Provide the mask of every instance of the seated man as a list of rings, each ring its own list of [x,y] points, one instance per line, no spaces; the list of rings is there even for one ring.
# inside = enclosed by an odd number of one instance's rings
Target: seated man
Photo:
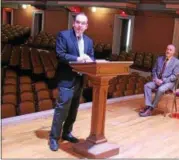
[[[174,57],[175,51],[175,46],[171,44],[169,46],[168,44],[166,51],[165,56],[159,56],[152,71],[153,82],[148,82],[144,87],[145,103],[145,107],[144,109],[140,111],[139,115],[142,117],[151,116],[152,112],[152,111],[157,105],[161,97],[167,90],[171,90],[174,88],[176,79],[176,76],[179,72],[179,61],[178,59]],[[156,92],[154,100],[152,102],[152,90],[153,90],[156,89]]]

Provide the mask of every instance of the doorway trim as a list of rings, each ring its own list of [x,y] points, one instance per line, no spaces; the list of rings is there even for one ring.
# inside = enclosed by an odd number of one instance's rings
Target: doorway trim
[[[68,17],[68,29],[71,29],[72,27],[71,23],[72,25],[73,23],[73,16],[78,14],[74,12],[69,12]]]
[[[129,36],[129,45],[126,49],[126,51],[128,51],[132,50],[133,33],[134,29],[134,22],[135,16],[133,16],[129,15],[125,17],[118,15],[120,14],[115,14],[114,22],[113,33],[112,54],[119,54],[120,52],[120,45],[119,47],[120,42],[118,40],[118,36],[121,37],[121,33],[119,28],[118,27],[120,26],[118,26],[120,19],[127,19],[131,20],[131,28]]]
[[[14,23],[14,9],[10,9],[9,11],[11,12],[11,24],[9,25],[13,25]],[[3,13],[2,18],[3,18],[2,22],[4,25],[7,17],[6,16],[6,10],[7,9],[3,8]]]
[[[45,30],[44,29],[44,19],[45,15],[44,17],[44,11],[43,10],[39,10],[37,11],[33,11],[32,14],[32,27],[31,36],[34,37],[34,24],[35,18],[35,14],[40,13],[42,14],[42,27],[41,31]]]
[[[178,54],[177,56],[179,56],[179,30],[178,32],[179,22],[179,18],[175,18],[174,26],[173,37],[172,43],[175,45],[176,49],[176,54]]]

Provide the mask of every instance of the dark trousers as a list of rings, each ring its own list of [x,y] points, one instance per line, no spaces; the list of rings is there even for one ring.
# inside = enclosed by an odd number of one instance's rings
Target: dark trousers
[[[82,82],[83,84],[82,77],[80,76],[78,77],[77,77],[74,85],[72,88],[58,87],[59,94],[56,102],[56,106],[55,107],[53,120],[50,134],[50,138],[58,140],[60,139],[62,128],[63,126],[63,134],[67,134],[71,132],[73,127],[74,122],[75,122],[79,105],[80,98],[82,91]]]

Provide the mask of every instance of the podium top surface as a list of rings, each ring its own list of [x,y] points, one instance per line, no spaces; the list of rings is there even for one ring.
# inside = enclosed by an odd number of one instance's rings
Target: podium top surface
[[[114,61],[100,60],[95,60],[97,61],[89,62],[70,62],[70,64],[82,64],[80,65],[85,64],[123,64],[127,63],[128,64],[133,64],[133,61]]]
[[[89,75],[94,76],[111,76],[122,75],[129,74],[129,68],[133,63],[133,61],[111,61],[101,60],[97,60],[93,62],[87,62],[83,63],[79,62],[70,62],[70,66],[72,67],[74,71]]]

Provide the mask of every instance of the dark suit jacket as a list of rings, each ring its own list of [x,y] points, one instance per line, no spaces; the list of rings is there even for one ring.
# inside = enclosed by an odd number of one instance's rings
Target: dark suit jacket
[[[58,65],[56,77],[58,81],[58,85],[62,87],[70,88],[74,86],[75,79],[79,76],[79,74],[75,72],[73,72],[71,66],[70,68],[69,62],[73,61],[77,61],[77,57],[79,57],[79,52],[77,40],[75,33],[73,29],[69,30],[67,30],[59,32],[57,36],[56,43],[56,53],[59,61],[59,65]],[[93,46],[93,42],[88,36],[84,35],[83,34],[84,46],[84,52],[88,55],[94,60],[94,53]]]

